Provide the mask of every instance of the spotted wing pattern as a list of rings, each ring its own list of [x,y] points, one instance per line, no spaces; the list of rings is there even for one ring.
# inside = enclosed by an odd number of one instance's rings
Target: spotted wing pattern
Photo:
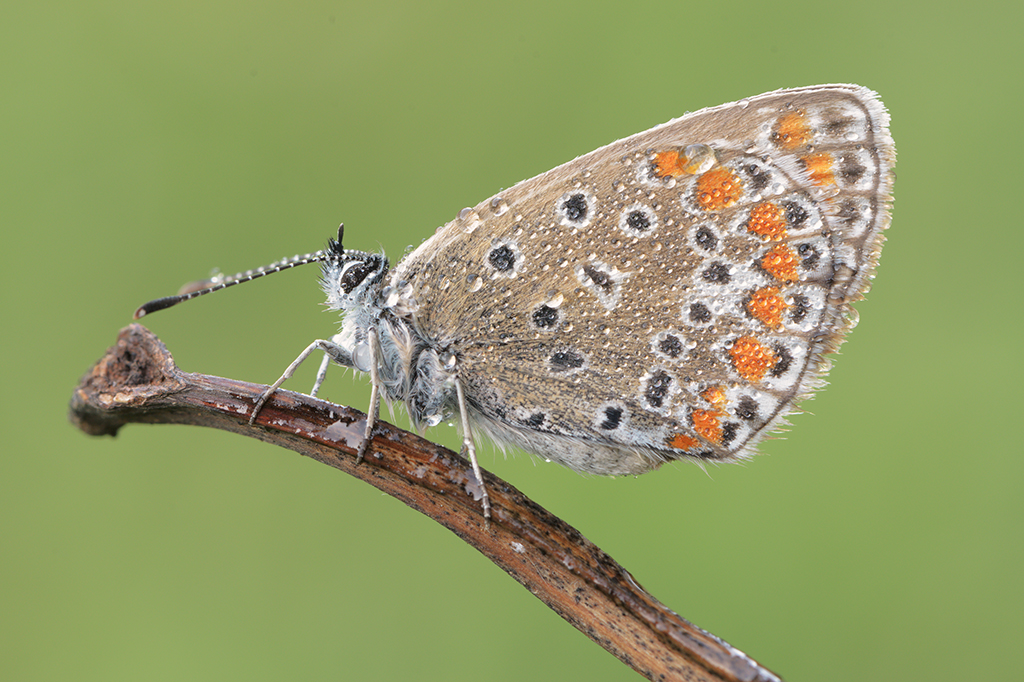
[[[873,93],[857,86],[836,85],[781,91],[694,113],[602,148],[509,189],[462,213],[396,266],[390,283],[402,298],[404,313],[427,342],[454,353],[474,424],[493,437],[551,457],[575,469],[600,473],[638,473],[670,459],[691,458],[725,461],[748,456],[754,443],[815,389],[830,365],[824,354],[835,350],[856,318],[850,305],[867,290],[889,221],[895,153],[885,109]]]

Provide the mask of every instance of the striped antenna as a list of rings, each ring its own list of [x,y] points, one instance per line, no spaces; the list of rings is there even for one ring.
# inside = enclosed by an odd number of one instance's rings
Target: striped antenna
[[[219,276],[187,284],[182,287],[178,294],[153,300],[142,305],[135,311],[133,319],[137,320],[148,314],[171,307],[185,301],[244,282],[309,263],[323,262],[333,255],[340,255],[344,224],[340,224],[338,232],[338,239],[336,243],[332,240],[327,249],[302,255],[298,255],[226,278]]]

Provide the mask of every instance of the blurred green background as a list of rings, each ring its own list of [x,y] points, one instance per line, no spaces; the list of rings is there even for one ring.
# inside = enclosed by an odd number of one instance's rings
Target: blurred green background
[[[8,2],[0,28],[0,217],[3,227],[3,473],[0,479],[0,677],[7,680],[637,679],[635,675],[454,536],[377,490],[298,455],[226,433],[171,426],[127,426],[116,439],[87,437],[65,422],[66,404],[78,379],[115,339],[137,305],[219,268],[230,273],[320,247],[343,219],[350,246],[400,256],[467,205],[582,153],[692,110],[787,86],[854,81],[878,91],[891,111],[898,152],[895,216],[875,286],[824,392],[751,464],[708,470],[680,464],[641,478],[600,479],[484,448],[483,464],[571,523],[620,562],[658,599],[793,681],[1007,679],[1019,674],[1024,555],[1020,428],[1022,366],[1021,223],[1008,197],[1022,178],[1020,6],[1003,11],[995,1],[921,5],[870,1],[831,8],[820,3],[591,3],[117,2]],[[310,340],[331,334],[338,320],[324,311],[312,266],[218,294],[146,319],[185,369],[269,383]],[[324,396],[365,409],[368,380],[335,370]],[[307,391],[315,369],[312,362],[288,387]],[[455,430],[441,426],[428,437],[454,447]]]

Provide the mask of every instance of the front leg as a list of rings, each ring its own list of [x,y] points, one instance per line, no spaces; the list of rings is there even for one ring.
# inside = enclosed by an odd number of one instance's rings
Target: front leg
[[[319,350],[325,353],[326,357],[343,366],[353,366],[351,354],[346,349],[339,345],[333,340],[318,339],[310,344],[288,367],[279,379],[264,392],[256,402],[253,412],[249,420],[250,425],[254,424],[260,410],[273,393],[286,381],[291,378],[297,369],[314,351]],[[326,367],[322,365],[311,395],[315,395],[319,389],[326,371]]]

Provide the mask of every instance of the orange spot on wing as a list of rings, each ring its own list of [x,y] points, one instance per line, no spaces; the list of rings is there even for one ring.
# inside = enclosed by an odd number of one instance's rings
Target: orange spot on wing
[[[685,173],[684,168],[687,161],[686,157],[675,151],[668,151],[655,154],[654,162],[656,174],[660,177],[679,177]]]
[[[801,157],[812,182],[819,186],[823,186],[835,184],[835,178],[832,171],[834,160],[831,154],[823,152]]]
[[[762,258],[761,265],[764,270],[780,281],[794,281],[798,280],[797,265],[799,261],[796,253],[786,244],[779,244],[772,249]]]
[[[772,202],[763,202],[756,205],[751,211],[750,218],[747,224],[748,231],[775,240],[780,240],[786,236],[786,220],[784,212],[781,207]]]
[[[711,211],[720,210],[729,206],[736,202],[742,196],[742,187],[738,177],[732,171],[727,168],[719,166],[704,173],[697,179],[696,198],[697,204],[705,210]]]
[[[792,150],[809,144],[812,138],[812,134],[805,115],[801,112],[790,112],[780,118],[772,136],[772,141],[782,149]]]
[[[725,389],[721,386],[712,386],[701,392],[701,397],[713,405],[719,408],[725,403]]]
[[[751,336],[744,336],[735,340],[729,351],[733,365],[742,378],[751,383],[759,382],[764,376],[776,363],[777,359],[774,353]]]
[[[689,450],[699,445],[699,441],[693,437],[683,434],[675,434],[669,443],[669,446],[675,449],[684,450]]]
[[[754,292],[747,301],[746,306],[751,315],[766,325],[775,328],[781,326],[783,315],[788,306],[780,294],[780,290],[776,287],[764,287]]]
[[[689,155],[675,151],[665,151],[656,153],[653,159],[655,174],[660,177],[679,177],[683,175],[694,175],[715,162],[714,152],[705,145],[692,145],[683,151],[692,153]]]
[[[701,436],[710,442],[718,444],[721,442],[722,432],[722,428],[720,419],[722,412],[716,409],[710,410],[693,410],[691,417],[695,431]]]

